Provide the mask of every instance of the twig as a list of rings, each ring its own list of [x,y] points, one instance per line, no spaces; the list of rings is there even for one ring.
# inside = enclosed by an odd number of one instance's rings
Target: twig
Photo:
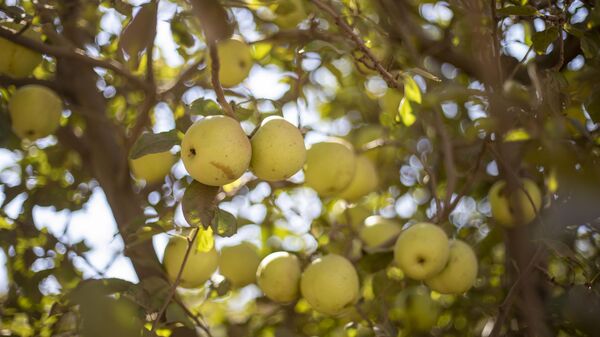
[[[365,44],[363,40],[343,18],[338,12],[322,0],[311,0],[315,5],[327,13],[333,18],[335,22],[342,30],[348,36],[373,64],[374,68],[379,72],[387,84],[391,88],[400,88],[400,83],[391,73],[386,70],[377,58]]]
[[[232,108],[230,104],[226,100],[222,86],[220,82],[219,75],[220,63],[218,55],[218,50],[215,41],[210,41],[208,45],[211,61],[211,80],[214,90],[216,94],[218,103],[220,104],[224,111],[226,115],[235,119],[236,119]]]
[[[138,87],[146,91],[152,90],[152,87],[140,78],[134,75],[123,67],[123,65],[113,60],[107,60],[99,59],[86,55],[84,51],[80,49],[70,49],[47,44],[30,39],[22,35],[18,35],[17,32],[11,29],[0,26],[0,37],[4,38],[10,41],[36,51],[59,58],[65,58],[79,61],[87,64],[93,67],[98,67],[111,70],[127,79]]]
[[[516,74],[518,70],[523,64],[525,61],[527,57],[533,49],[533,44],[532,44],[524,55],[519,62],[515,65],[513,69],[509,75],[507,79],[507,80],[511,80]]]
[[[166,299],[159,311],[157,316],[153,322],[151,332],[155,331],[157,327],[159,321],[163,315],[174,296],[182,275],[184,269],[192,249],[194,245],[195,240],[198,234],[198,228],[194,228],[193,231],[192,238],[187,237],[188,245],[185,252],[182,263],[175,279],[170,288]]]

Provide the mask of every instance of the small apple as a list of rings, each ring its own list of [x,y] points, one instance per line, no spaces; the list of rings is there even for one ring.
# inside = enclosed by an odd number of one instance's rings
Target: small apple
[[[287,303],[294,301],[298,296],[301,273],[301,269],[300,262],[296,256],[287,252],[274,252],[265,257],[260,263],[256,274],[258,286],[268,298],[276,302]]]
[[[269,8],[273,11],[276,16],[274,20],[273,20],[279,27],[289,29],[296,27],[300,22],[307,18],[307,14],[303,4],[301,0],[285,0],[281,1],[277,1],[272,5]]]
[[[306,150],[303,137],[299,129],[281,117],[276,116],[272,116],[265,119],[251,139],[252,151],[251,169],[258,178],[269,181],[278,181],[287,179],[300,170],[301,170],[306,160]]]
[[[421,286],[407,288],[401,291],[396,297],[394,306],[390,311],[390,315],[392,319],[402,322],[403,326],[411,331],[424,332],[431,330],[437,322],[440,312],[440,306],[431,297],[430,291],[427,287]]]
[[[501,180],[495,183],[491,188],[488,197],[490,204],[493,217],[498,224],[507,227],[513,227],[517,225],[529,223],[535,219],[537,212],[541,209],[542,201],[541,191],[533,181],[529,179],[521,179],[522,187],[517,187],[515,191],[508,195],[506,182]],[[523,192],[523,187],[527,193]]]
[[[232,87],[237,85],[243,81],[248,75],[253,65],[253,59],[250,46],[244,42],[236,38],[232,38],[219,41],[217,44],[217,52],[219,60],[219,78],[220,82],[223,87]],[[207,70],[210,74],[211,68],[211,62],[210,57],[207,60]]]
[[[359,281],[357,273],[351,262],[344,257],[330,253],[329,255],[316,259],[306,268],[301,277],[300,285],[301,293],[311,306],[315,310],[324,314],[335,315],[339,313],[344,309],[354,304],[359,299]]]
[[[63,104],[61,98],[53,91],[45,86],[37,85],[26,85],[15,91],[9,102],[8,109],[10,113],[12,121],[12,127],[15,133],[21,138],[33,140],[45,137],[53,133],[59,126],[63,108]]]
[[[418,223],[403,231],[399,236],[394,248],[394,259],[396,263],[408,277],[417,280],[424,280],[440,272],[444,267],[448,259],[449,248],[447,235],[440,227],[430,223]]]
[[[218,254],[214,247],[207,252],[199,251],[195,243],[191,250],[181,275],[179,286],[186,288],[194,288],[199,287],[205,283],[217,269],[218,263]],[[173,236],[165,248],[163,262],[168,276],[171,282],[174,282],[178,274],[184,259],[188,245],[188,241],[184,238],[177,236]]]
[[[458,240],[451,240],[449,243],[449,256],[447,264],[442,271],[432,277],[425,280],[425,283],[433,290],[442,294],[462,294],[471,288],[476,280],[478,268],[478,263],[477,258],[472,248],[465,242]]]
[[[16,78],[28,77],[33,71],[42,61],[42,54],[12,42],[6,39],[0,37],[0,74],[4,74]],[[30,27],[20,34],[32,40],[41,41],[41,33]],[[19,32],[23,27],[23,25],[15,23],[2,23],[2,27],[11,29]]]
[[[249,167],[252,151],[250,142],[237,120],[230,117],[221,115],[206,117],[196,122],[188,129],[183,138],[181,155],[185,168],[194,179],[204,184],[214,186],[221,186],[237,180]]]
[[[349,185],[354,175],[356,167],[356,157],[350,144],[340,139],[331,139],[333,140],[317,143],[312,145],[307,152],[307,156],[305,168],[305,184],[313,189],[322,196],[332,196],[339,193]]]
[[[377,248],[386,243],[391,243],[392,240],[396,239],[403,229],[400,224],[393,220],[384,218],[376,214],[365,219],[364,225],[360,231],[359,236],[367,248],[374,249],[372,248]]]
[[[257,270],[260,260],[256,247],[250,243],[242,242],[242,243],[234,246],[224,247],[221,250],[219,258],[219,271],[223,276],[229,280],[234,287],[242,287],[255,282]]]
[[[170,172],[171,168],[176,161],[176,156],[169,151],[148,154],[138,158],[130,160],[130,168],[135,178],[139,180],[144,180],[149,184],[157,183],[164,180],[165,176]]]
[[[356,167],[354,175],[350,183],[339,195],[339,197],[351,201],[356,200],[376,190],[379,182],[377,170],[374,164],[365,156],[356,156]]]

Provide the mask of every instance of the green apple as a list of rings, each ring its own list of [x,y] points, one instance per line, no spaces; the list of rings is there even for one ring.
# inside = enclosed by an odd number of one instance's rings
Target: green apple
[[[356,157],[350,144],[338,138],[314,144],[308,149],[305,170],[305,184],[313,189],[322,196],[332,196],[339,193],[349,185],[354,175],[356,167]]]
[[[393,220],[384,218],[376,214],[365,219],[364,224],[358,235],[367,248],[377,248],[384,244],[389,243],[396,239],[403,229],[400,224]]]
[[[221,250],[219,258],[219,271],[225,278],[229,280],[234,287],[242,287],[255,282],[256,278],[257,269],[260,262],[260,258],[257,251],[257,247],[252,244],[243,241],[242,243],[234,246],[224,247]]]
[[[35,85],[26,85],[15,91],[9,102],[8,108],[12,121],[12,127],[15,133],[21,138],[32,140],[45,137],[53,133],[59,126],[63,108],[63,104],[61,98],[53,91],[45,86]]]
[[[289,29],[296,27],[300,22],[307,18],[307,14],[303,4],[301,0],[285,0],[281,1],[277,1],[269,7],[277,17],[273,20],[279,27]]]
[[[272,116],[265,119],[251,139],[252,151],[251,169],[258,178],[269,181],[278,181],[287,179],[300,170],[301,170],[306,160],[306,150],[303,137],[299,129],[281,117],[276,116]]]
[[[230,117],[220,115],[206,117],[196,122],[188,129],[183,138],[181,155],[185,168],[194,179],[204,184],[214,186],[221,186],[237,180],[249,167],[252,151],[250,142],[238,121]]]
[[[407,288],[401,291],[395,299],[394,306],[390,311],[390,317],[394,320],[400,321],[404,327],[411,331],[424,332],[431,330],[437,322],[440,312],[440,306],[431,297],[430,291],[427,287],[421,286]]]
[[[491,187],[488,197],[490,204],[493,217],[498,224],[507,227],[513,227],[517,225],[529,223],[535,219],[537,212],[541,209],[542,201],[542,195],[540,190],[532,180],[528,179],[521,179],[522,186],[527,192],[526,194],[521,187],[517,187],[515,191],[508,195],[506,182],[502,180],[497,182]]]
[[[218,254],[214,247],[210,250],[206,252],[199,250],[194,242],[181,276],[179,286],[186,288],[194,288],[202,286],[211,276],[216,271],[218,264]],[[184,238],[177,236],[172,236],[164,251],[163,263],[170,281],[174,282],[178,274],[184,259],[188,245],[188,241]]]
[[[475,282],[478,270],[478,263],[477,258],[472,248],[465,242],[458,240],[451,240],[449,244],[449,256],[448,261],[443,270],[434,276],[424,282],[433,290],[442,294],[461,294],[469,290]]]
[[[0,73],[11,77],[20,78],[29,76],[33,71],[42,61],[42,54],[12,42],[6,39],[0,37]],[[41,41],[41,33],[30,27],[20,34],[32,40]],[[23,27],[23,25],[15,23],[4,23],[0,25],[2,26],[19,32]]]
[[[356,270],[350,261],[340,255],[330,254],[315,260],[306,268],[301,277],[300,286],[302,295],[312,307],[316,311],[326,314],[333,315],[339,314],[344,309],[354,304],[359,299],[359,279]]]
[[[448,238],[446,234],[440,227],[430,223],[418,223],[403,231],[399,236],[394,248],[394,259],[396,263],[408,277],[417,280],[424,280],[438,273],[443,269],[447,262],[449,253]]]
[[[260,263],[256,274],[258,286],[267,297],[275,302],[288,303],[294,301],[298,296],[301,273],[301,267],[299,259],[294,255],[287,252],[274,252],[265,257]]]
[[[376,190],[379,182],[377,170],[372,161],[365,156],[360,155],[356,157],[356,167],[354,175],[350,183],[339,195],[339,197],[351,201],[356,200]]]
[[[170,172],[171,168],[176,161],[176,156],[169,151],[148,154],[138,158],[130,160],[130,168],[135,178],[139,180],[145,180],[149,185],[163,181],[166,175]]]
[[[219,41],[217,44],[217,53],[219,60],[219,78],[220,82],[223,87],[232,87],[237,85],[243,81],[248,75],[253,65],[253,59],[250,46],[244,42],[236,38],[232,38]],[[207,71],[210,72],[211,66],[210,56],[207,60]]]

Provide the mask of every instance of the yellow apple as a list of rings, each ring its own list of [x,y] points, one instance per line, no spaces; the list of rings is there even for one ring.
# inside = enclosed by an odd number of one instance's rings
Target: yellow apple
[[[411,331],[424,332],[431,330],[437,322],[440,311],[439,305],[431,297],[430,290],[423,286],[416,286],[407,288],[401,291],[396,298],[394,306],[390,311],[390,315],[392,319],[400,321],[404,327]]]
[[[359,281],[357,273],[354,267],[350,261],[339,255],[331,254],[315,260],[306,268],[301,277],[300,286],[302,295],[308,302],[314,310],[325,314],[334,315],[340,313],[344,309],[354,304],[359,299]]]
[[[176,161],[176,156],[169,151],[148,154],[138,158],[130,160],[130,167],[135,179],[144,180],[149,184],[157,183],[164,180],[165,176],[170,172],[171,168]]]
[[[513,227],[520,224],[526,224],[535,219],[537,212],[541,209],[542,199],[541,191],[533,181],[529,179],[521,179],[522,186],[527,192],[526,194],[521,187],[517,187],[515,191],[513,191],[511,195],[507,195],[507,191],[506,182],[501,180],[495,183],[491,188],[488,196],[493,217],[498,224],[507,227]],[[531,196],[531,201],[527,195]]]
[[[14,131],[19,137],[34,140],[45,137],[53,133],[59,127],[63,106],[61,98],[53,91],[46,87],[38,85],[28,85],[20,88],[14,92],[9,102],[8,109],[10,113],[12,121],[12,127]]]
[[[183,138],[181,145],[182,149],[181,154],[184,165],[189,174],[196,180],[204,184],[214,186],[221,186],[237,180],[249,167],[252,152],[250,142],[240,125],[235,119],[225,116],[210,116],[196,122],[188,129]]]
[[[278,1],[274,4],[270,6],[270,8],[276,16],[273,21],[282,28],[290,29],[295,27],[302,21],[307,18],[307,14],[303,4],[301,0],[284,0],[282,1]]]
[[[186,288],[194,288],[199,287],[205,283],[217,269],[218,263],[218,254],[214,248],[207,252],[199,251],[194,242],[181,276],[179,286]],[[171,282],[174,282],[182,265],[188,245],[188,241],[184,238],[177,236],[173,236],[165,248],[163,262],[168,276]]]
[[[478,263],[477,258],[472,248],[465,242],[458,240],[451,240],[449,244],[449,256],[447,264],[442,271],[428,279],[424,282],[433,290],[443,294],[462,294],[471,288],[476,280],[478,269]]]
[[[305,184],[313,189],[322,196],[331,196],[339,193],[349,185],[354,175],[356,167],[356,157],[350,144],[340,139],[331,139],[333,140],[317,143],[312,145],[307,152],[307,156],[305,168]]]
[[[356,167],[354,175],[350,183],[339,195],[340,198],[352,201],[360,198],[377,189],[378,183],[378,174],[375,165],[365,156],[356,156]]]
[[[376,214],[365,219],[364,225],[360,231],[359,236],[367,248],[376,248],[397,238],[402,229],[400,224],[393,220],[384,218]]]
[[[33,71],[42,61],[42,56],[40,53],[14,43],[1,37],[0,40],[0,74],[4,74],[15,78],[28,77]],[[41,41],[41,34],[31,27],[20,34],[26,37],[37,41]],[[0,26],[14,30],[19,31],[22,29],[23,25],[15,23],[4,23]]]
[[[270,254],[260,262],[256,275],[258,285],[264,294],[270,299],[277,302],[286,303],[294,301],[298,296],[301,273],[301,269],[300,262],[296,256],[287,252],[276,252]]]
[[[235,38],[222,40],[217,43],[217,52],[219,60],[219,78],[220,82],[223,87],[232,87],[237,85],[243,81],[248,75],[253,65],[253,60],[250,46],[244,42]],[[211,62],[210,57],[207,60],[207,70],[210,74],[211,68]]]
[[[301,170],[306,160],[306,150],[303,137],[299,129],[281,117],[273,116],[265,119],[251,139],[252,151],[251,169],[258,178],[269,181],[276,181],[285,180]]]
[[[449,253],[448,238],[445,232],[438,226],[428,223],[418,223],[403,231],[396,242],[394,249],[394,259],[396,263],[408,277],[417,280],[423,280],[432,276],[438,273],[443,269],[447,262]]]
[[[242,242],[242,243],[234,246],[224,247],[221,250],[219,258],[219,271],[223,276],[229,280],[234,287],[242,287],[255,282],[256,278],[257,269],[260,262],[260,258],[257,251],[257,247],[247,242]]]

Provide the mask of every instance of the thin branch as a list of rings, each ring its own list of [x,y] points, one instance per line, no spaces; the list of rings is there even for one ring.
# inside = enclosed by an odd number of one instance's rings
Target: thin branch
[[[336,10],[322,0],[311,0],[315,5],[327,13],[333,18],[335,22],[342,30],[366,56],[373,64],[374,68],[379,72],[387,84],[391,88],[399,88],[401,84],[391,73],[386,70],[377,58],[365,44],[365,43],[362,39],[354,30],[342,17]]]
[[[17,34],[18,32],[8,28],[0,26],[0,37],[4,38],[10,41],[38,52],[59,58],[63,58],[75,60],[85,63],[93,67],[98,67],[111,70],[127,79],[138,87],[146,91],[151,91],[152,87],[143,80],[133,74],[123,67],[123,65],[113,60],[107,60],[99,59],[86,55],[84,51],[78,48],[73,50],[66,48],[51,45],[28,38],[22,35]]]
[[[216,94],[218,103],[220,104],[224,111],[226,115],[235,119],[236,119],[233,110],[231,106],[227,101],[224,94],[223,88],[220,82],[219,75],[220,63],[218,55],[218,51],[216,43],[212,40],[208,45],[211,61],[211,80],[214,90]]]

